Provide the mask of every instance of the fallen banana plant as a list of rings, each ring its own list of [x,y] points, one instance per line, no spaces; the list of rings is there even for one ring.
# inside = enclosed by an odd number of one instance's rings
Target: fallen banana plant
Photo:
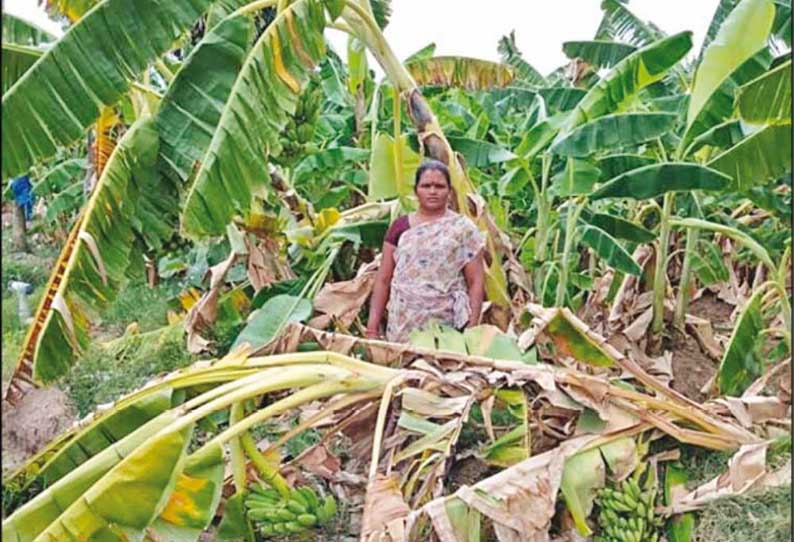
[[[81,423],[3,481],[6,488],[31,489],[39,484],[45,488],[11,514],[3,523],[3,536],[15,541],[106,539],[194,540],[213,522],[223,495],[226,446],[230,448],[232,495],[227,501],[222,531],[248,518],[258,521],[260,532],[277,535],[302,532],[322,522],[318,504],[287,505],[298,489],[289,487],[279,462],[270,460],[292,436],[323,421],[328,428],[320,442],[301,455],[309,454],[329,439],[359,429],[349,454],[355,462],[344,469],[368,468],[362,539],[424,540],[430,528],[443,540],[463,540],[468,522],[490,522],[501,541],[519,534],[548,532],[559,488],[581,532],[585,533],[594,490],[604,485],[603,477],[582,485],[577,474],[565,475],[565,469],[582,469],[567,459],[573,456],[603,472],[607,465],[618,478],[636,460],[632,437],[655,428],[681,441],[717,449],[734,449],[760,440],[742,427],[664,391],[646,374],[622,360],[565,312],[546,313],[532,309],[550,320],[536,319],[535,335],[568,345],[567,356],[601,356],[604,365],[627,367],[644,386],[658,393],[654,396],[613,383],[606,375],[593,375],[567,367],[503,359],[363,339],[313,330],[293,323],[265,348],[281,352],[253,358],[244,346],[215,363],[201,362],[156,380]],[[444,497],[444,482],[465,428],[472,429],[473,411],[495,394],[519,408],[524,458],[494,476]],[[260,451],[249,432],[263,423],[324,398],[330,400],[278,440]],[[245,506],[252,474],[280,494],[268,493],[269,505]],[[306,347],[308,337],[315,344],[390,362],[396,369],[359,360],[337,352],[296,350]],[[491,424],[491,432],[499,439],[513,430]],[[586,424],[583,417],[589,412],[602,421]],[[206,424],[226,412],[228,422]]]

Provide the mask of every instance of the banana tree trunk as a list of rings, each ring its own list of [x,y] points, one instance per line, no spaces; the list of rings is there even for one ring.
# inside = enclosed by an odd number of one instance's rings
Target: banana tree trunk
[[[657,353],[661,350],[662,339],[661,335],[664,325],[664,303],[667,285],[667,264],[669,237],[671,226],[670,222],[675,200],[675,192],[668,192],[664,197],[664,201],[661,219],[659,239],[656,254],[656,261],[653,288],[653,316],[648,344],[648,351],[652,354]]]
[[[21,252],[28,252],[29,250],[27,239],[26,221],[24,208],[14,202],[13,207],[12,238],[14,250]]]

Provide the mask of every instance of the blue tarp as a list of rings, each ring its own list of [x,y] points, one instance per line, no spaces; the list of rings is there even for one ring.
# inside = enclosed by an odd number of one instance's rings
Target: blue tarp
[[[23,208],[26,220],[31,220],[33,211],[33,206],[34,196],[32,192],[32,185],[28,175],[23,175],[13,180],[11,186],[16,204]]]

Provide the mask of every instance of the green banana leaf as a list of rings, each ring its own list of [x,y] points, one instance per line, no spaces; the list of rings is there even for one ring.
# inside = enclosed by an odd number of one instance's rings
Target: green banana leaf
[[[611,214],[601,213],[593,213],[587,209],[584,209],[580,215],[581,219],[587,223],[597,227],[615,238],[638,243],[645,243],[653,241],[656,237],[654,233],[641,226],[623,218]]]
[[[333,148],[329,148],[307,156],[297,164],[293,173],[292,179],[294,183],[298,183],[308,180],[311,175],[320,174],[325,171],[335,170],[343,166],[358,162],[365,162],[369,160],[370,156],[370,150],[354,147],[337,147]]]
[[[358,87],[363,84],[369,75],[369,71],[366,54],[366,48],[363,42],[353,36],[349,36],[347,49],[348,61],[348,91],[355,97]]]
[[[2,47],[2,93],[5,94],[36,62],[43,55],[44,51],[38,47],[26,46],[3,42]]]
[[[595,35],[595,39],[602,40],[624,41],[639,46],[644,46],[663,37],[664,33],[651,23],[643,22],[627,8],[622,0],[602,0],[601,7],[604,14]]]
[[[235,215],[248,213],[255,194],[267,189],[267,155],[279,146],[279,135],[296,107],[298,98],[312,70],[326,52],[324,36],[325,16],[323,5],[319,0],[298,0],[284,9],[260,36],[249,53],[233,85],[218,122],[212,129],[212,140],[199,165],[185,201],[181,224],[182,233],[194,237],[222,234]]]
[[[736,100],[740,116],[747,122],[757,124],[792,124],[792,113],[791,104],[792,100],[791,91],[792,61],[790,60],[739,88]]]
[[[636,276],[640,276],[642,272],[640,266],[636,263],[628,252],[619,244],[617,240],[606,232],[595,226],[591,225],[583,225],[581,238],[583,243],[590,247],[601,258],[611,267],[619,271]]]
[[[677,121],[677,115],[672,113],[622,113],[603,116],[579,126],[564,137],[555,142],[550,149],[551,152],[565,156],[584,157],[599,152],[605,152],[623,148],[634,147],[649,140],[657,138],[670,131]]]
[[[281,294],[270,299],[259,309],[250,316],[247,324],[232,344],[232,349],[246,342],[256,348],[266,344],[277,335],[288,322],[295,321],[303,321],[310,317],[312,312],[312,306],[309,300],[295,296]]]
[[[700,64],[703,54],[716,36],[725,19],[736,6],[739,2],[739,0],[720,0],[711,19],[702,44],[700,53],[696,64]]]
[[[685,130],[680,144],[680,148],[685,148],[699,136],[716,126],[734,118],[735,106],[735,94],[740,86],[764,74],[769,67],[772,60],[770,48],[764,48],[736,68],[709,97],[699,112]]]
[[[221,116],[218,104],[226,104],[232,88],[244,61],[253,33],[253,21],[248,16],[238,16],[225,19],[213,27],[190,53],[163,98],[156,116],[157,128],[161,138],[160,167],[164,174],[183,185],[187,182],[194,170],[204,159]]]
[[[729,272],[724,263],[720,248],[712,242],[700,242],[697,250],[689,251],[688,254],[691,260],[692,268],[702,285],[708,286],[729,280]]]
[[[673,505],[673,492],[677,490],[680,491],[686,491],[686,484],[689,480],[688,474],[684,467],[676,463],[666,465],[664,488],[664,504],[668,506]],[[691,512],[671,517],[668,530],[668,534],[670,542],[691,542],[695,524],[695,515]]]
[[[155,442],[151,437],[177,419],[177,413],[169,411],[151,420],[122,439],[86,461],[14,512],[11,516],[4,520],[2,526],[2,536],[4,540],[11,540],[15,542],[25,542],[38,539],[39,535],[49,526],[53,525],[64,512],[84,498],[87,492],[116,467],[138,450],[147,442]],[[52,540],[73,540],[67,537]]]
[[[4,44],[13,44],[23,46],[34,46],[50,42],[56,41],[57,37],[34,23],[6,12],[2,14],[2,39]]]
[[[683,58],[692,46],[692,32],[682,32],[653,43],[636,51],[619,62],[610,72],[588,91],[586,95],[571,112],[567,123],[561,134],[569,132],[579,125],[607,114],[617,111],[621,106],[634,97],[644,88],[664,78],[668,71]]]
[[[771,0],[741,0],[725,19],[713,40],[704,51],[702,60],[696,72],[687,117],[687,133],[689,133],[696,119],[713,94],[717,91],[736,69],[765,47],[774,18],[774,6]],[[692,133],[690,138],[700,134]],[[684,141],[689,140],[685,135]]]
[[[589,64],[599,68],[610,68],[627,56],[637,50],[636,46],[620,42],[601,40],[593,40],[591,41],[569,41],[563,43],[563,51],[566,56],[571,59],[580,58]]]
[[[33,184],[32,190],[37,196],[42,197],[57,193],[74,183],[78,179],[82,179],[88,166],[87,160],[81,158],[72,158],[59,163],[41,175],[40,179]]]
[[[166,503],[175,486],[184,461],[186,451],[194,428],[190,426],[180,431],[171,431],[148,440],[113,468],[70,506],[36,538],[33,542],[46,542],[53,540],[78,542],[84,540],[101,538],[120,542],[141,537]]]
[[[514,154],[505,148],[491,142],[461,137],[448,136],[447,138],[453,150],[463,155],[469,167],[473,167],[482,168],[491,165],[504,162],[516,158]]]
[[[652,198],[671,191],[710,190],[720,190],[729,186],[731,181],[730,177],[714,169],[689,163],[670,163],[654,164],[626,172],[610,180],[590,195],[590,199],[594,200],[617,197],[622,198],[645,199]]]
[[[196,542],[201,534],[212,522],[221,499],[224,477],[224,455],[222,445],[210,447],[208,452],[187,456],[184,469],[177,479],[174,489],[159,516],[148,528],[148,536],[153,540],[167,540],[171,542]]]
[[[26,337],[18,363],[9,385],[10,394],[17,388],[17,379],[31,377],[38,381],[48,382],[65,374],[80,348],[87,343],[88,316],[114,299],[126,277],[125,273],[130,264],[130,258],[135,234],[133,227],[138,201],[145,197],[160,197],[149,189],[153,180],[159,179],[156,168],[158,140],[151,119],[143,118],[127,131],[114,150],[87,204],[72,230],[51,276],[46,291]]]
[[[488,89],[494,87],[505,87],[513,81],[513,72],[509,66],[490,61],[466,57],[446,56],[440,56],[406,63],[405,67],[419,86],[437,86],[462,88],[471,91]]]
[[[634,154],[614,154],[598,158],[596,163],[598,167],[602,171],[604,179],[611,179],[625,172],[655,163],[657,161],[652,157]]]
[[[562,197],[567,197],[575,195],[589,194],[594,186],[602,176],[601,170],[587,161],[574,159],[567,159],[565,168],[557,174],[552,177],[552,187],[557,190],[557,194]]]
[[[737,119],[732,119],[718,124],[697,137],[696,137],[685,151],[683,155],[688,156],[695,153],[702,148],[706,146],[715,147],[721,149],[732,147],[744,138],[744,133],[741,125],[741,121]]]
[[[537,90],[537,93],[543,98],[544,102],[549,109],[553,111],[568,111],[574,108],[584,97],[587,93],[585,90],[573,87],[546,87]]]
[[[434,54],[437,47],[436,43],[432,42],[410,55],[405,59],[404,64],[407,64],[414,61],[418,61],[430,59]]]
[[[597,367],[612,367],[616,362],[607,351],[606,351],[583,330],[581,322],[577,321],[576,317],[566,310],[556,308],[556,313],[548,322],[543,332],[552,338],[556,351],[561,354],[570,356],[582,363]]]
[[[596,490],[604,486],[606,473],[606,467],[599,448],[594,449],[579,453],[567,459],[562,475],[560,489],[568,509],[580,534],[587,536],[593,533],[588,525],[586,519],[590,513],[596,496]]]
[[[497,49],[503,62],[512,67],[517,81],[536,86],[545,86],[546,82],[543,76],[523,58],[516,44],[515,37],[515,31],[511,31],[509,35],[500,38]]]
[[[210,0],[176,0],[169,2],[146,0],[131,3],[126,0],[103,0],[64,35],[44,55],[2,98],[2,172],[0,176],[4,179],[23,173],[42,159],[54,155],[58,147],[70,144],[84,135],[85,130],[99,115],[101,107],[115,104],[127,90],[134,79],[153,61],[169,49],[178,36],[194,22],[210,4]]]
[[[773,24],[773,31],[774,35],[784,42],[791,49],[792,41],[792,9],[791,0],[775,0],[775,5],[776,11],[775,16],[775,20]]]
[[[765,357],[762,351],[765,341],[762,332],[765,328],[764,322],[761,311],[764,290],[757,290],[749,300],[737,322],[720,365],[717,379],[721,394],[740,396],[745,389],[757,378],[763,374],[765,367]]]
[[[409,187],[413,185],[414,174],[420,163],[421,157],[410,148],[407,143],[408,139],[406,134],[401,136],[401,150],[402,162],[401,181],[398,183],[394,154],[394,140],[386,133],[377,133],[373,142],[370,164],[368,196],[370,200],[388,199],[400,195],[406,195],[409,191]]]
[[[734,190],[745,191],[755,186],[765,184],[769,181],[779,179],[782,175],[791,170],[791,125],[775,125],[761,128],[709,162],[707,166],[732,177],[733,181],[730,187]]]

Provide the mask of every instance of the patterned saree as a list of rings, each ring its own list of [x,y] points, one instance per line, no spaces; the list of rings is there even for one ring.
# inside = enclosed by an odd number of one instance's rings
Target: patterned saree
[[[412,331],[424,328],[432,320],[461,329],[467,324],[470,316],[470,308],[463,268],[485,245],[485,237],[468,218],[448,210],[445,216],[434,221],[411,227],[402,234],[394,254],[395,262],[388,305],[387,340],[394,342],[408,342]]]

